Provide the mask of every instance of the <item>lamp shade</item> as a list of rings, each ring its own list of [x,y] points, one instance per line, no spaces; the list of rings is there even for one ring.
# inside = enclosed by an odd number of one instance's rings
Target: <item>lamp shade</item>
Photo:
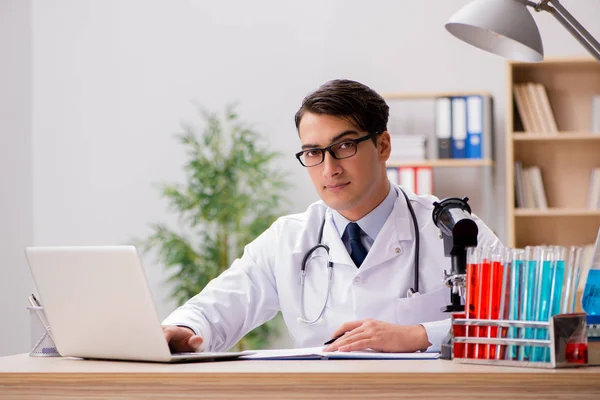
[[[506,58],[530,62],[543,61],[543,46],[538,28],[532,16],[523,2],[516,0],[475,0],[462,8],[449,19],[445,26],[450,33],[460,39],[476,47]]]

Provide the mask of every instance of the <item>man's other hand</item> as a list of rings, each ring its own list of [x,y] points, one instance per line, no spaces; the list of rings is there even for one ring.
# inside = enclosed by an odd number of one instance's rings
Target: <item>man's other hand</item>
[[[386,322],[367,319],[367,320],[347,322],[332,334],[332,338],[342,334],[344,334],[330,345],[324,348],[325,351],[354,351],[370,349],[382,352],[408,352],[423,351],[427,349],[430,345],[425,328],[421,325],[397,325]]]

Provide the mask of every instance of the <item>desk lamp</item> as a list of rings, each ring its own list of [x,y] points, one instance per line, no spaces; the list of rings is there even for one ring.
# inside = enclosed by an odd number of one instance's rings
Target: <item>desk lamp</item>
[[[600,43],[592,37],[588,31],[560,4],[559,0],[542,0],[537,2],[525,0],[475,0],[462,8],[451,17],[445,26],[448,31],[459,39],[479,48],[506,58],[529,62],[538,62],[543,60],[544,56],[543,47],[538,28],[532,16],[527,10],[527,6],[532,7],[536,12],[545,11],[550,13],[569,31],[594,58],[600,61]]]

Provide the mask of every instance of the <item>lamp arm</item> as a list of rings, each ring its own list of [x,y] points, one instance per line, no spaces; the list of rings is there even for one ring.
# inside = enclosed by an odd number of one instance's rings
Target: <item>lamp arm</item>
[[[532,1],[526,1],[525,4],[534,7],[536,11],[543,10],[549,12],[570,32],[573,37],[578,40],[581,45],[595,58],[600,61],[600,44],[575,18],[560,4],[559,0],[543,0],[538,4],[531,5]],[[550,6],[546,3],[549,3],[553,6]]]

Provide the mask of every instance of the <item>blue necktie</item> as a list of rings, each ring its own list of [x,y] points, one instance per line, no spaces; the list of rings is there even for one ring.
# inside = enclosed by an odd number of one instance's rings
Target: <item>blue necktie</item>
[[[350,256],[358,268],[359,268],[366,257],[367,251],[361,242],[361,229],[357,223],[352,222],[348,224],[347,229],[348,234],[350,241],[351,252]]]

